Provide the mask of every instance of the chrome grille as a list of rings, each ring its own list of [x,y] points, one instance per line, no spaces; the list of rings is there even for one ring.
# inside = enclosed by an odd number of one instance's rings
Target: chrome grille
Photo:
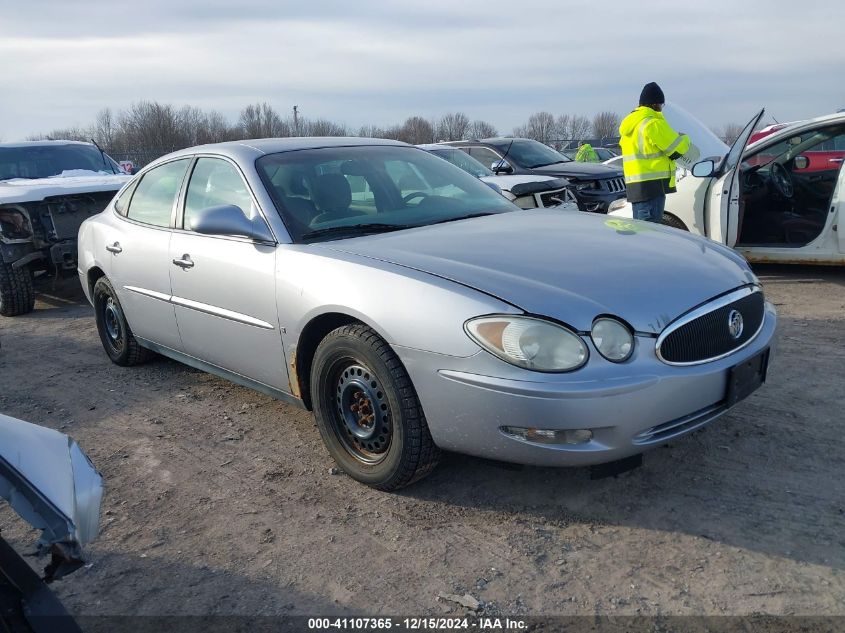
[[[611,179],[602,180],[604,188],[611,192],[622,192],[626,191],[625,183],[623,178],[611,178]]]
[[[751,286],[735,291],[697,308],[668,326],[657,339],[657,355],[664,362],[675,365],[687,365],[707,362],[719,359],[745,346],[753,340],[761,328],[764,320],[765,304],[763,294],[759,286]],[[736,331],[737,321],[742,324],[738,335]],[[732,320],[735,328],[732,334],[731,327]]]
[[[547,192],[540,194],[540,199],[543,207],[555,206],[568,201],[567,190],[565,189],[559,189],[561,190]]]

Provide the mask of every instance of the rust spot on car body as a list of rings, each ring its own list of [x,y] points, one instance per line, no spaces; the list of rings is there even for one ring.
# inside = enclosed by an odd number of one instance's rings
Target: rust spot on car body
[[[301,399],[301,391],[298,373],[297,362],[297,348],[293,347],[291,351],[289,366],[289,378],[291,395]]]

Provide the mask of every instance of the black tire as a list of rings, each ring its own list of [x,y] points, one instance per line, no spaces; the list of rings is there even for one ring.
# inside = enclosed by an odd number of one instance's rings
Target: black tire
[[[105,351],[111,361],[120,366],[130,366],[142,363],[149,359],[153,353],[140,345],[134,337],[126,319],[116,293],[107,278],[101,277],[95,284],[93,292],[95,315],[98,332]]]
[[[675,216],[667,213],[664,213],[661,224],[682,230],[689,231],[685,223]]]
[[[34,309],[35,297],[31,272],[28,267],[14,268],[10,264],[0,263],[0,316],[16,316],[28,313]]]
[[[438,463],[439,452],[432,439],[417,394],[404,367],[389,345],[370,328],[362,324],[350,324],[330,332],[317,347],[311,369],[311,396],[315,415],[322,438],[330,454],[343,471],[356,480],[383,491],[393,491],[408,485],[428,475]]]

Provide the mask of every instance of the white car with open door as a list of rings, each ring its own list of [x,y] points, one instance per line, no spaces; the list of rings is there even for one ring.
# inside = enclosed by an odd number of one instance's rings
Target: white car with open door
[[[678,180],[676,193],[667,196],[665,223],[700,234],[735,248],[751,262],[845,264],[845,233],[838,229],[845,219],[845,178],[842,164],[845,157],[845,112],[792,124],[746,147],[749,138],[764,114],[762,110],[751,119],[731,148],[720,153],[713,134],[705,126],[676,106],[667,104],[666,117],[678,131],[689,134],[695,144],[702,148],[702,160],[692,167],[691,174]],[[628,208],[609,214],[630,217]]]

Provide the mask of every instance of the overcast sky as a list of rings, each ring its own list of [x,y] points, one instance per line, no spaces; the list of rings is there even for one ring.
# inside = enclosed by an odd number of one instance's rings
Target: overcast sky
[[[805,0],[659,2],[531,0],[339,0],[128,0],[0,0],[0,136],[5,142],[62,127],[90,124],[101,107],[121,108],[137,100],[147,99],[219,110],[233,121],[246,103],[268,101],[283,115],[296,103],[305,117],[326,117],[356,128],[363,124],[391,125],[415,113],[432,119],[451,111],[464,111],[472,119],[486,119],[508,134],[534,111],[591,115],[604,109],[625,113],[635,106],[642,84],[657,80],[668,97],[712,126],[745,122],[760,105],[779,121],[806,118],[845,108],[845,2]]]

